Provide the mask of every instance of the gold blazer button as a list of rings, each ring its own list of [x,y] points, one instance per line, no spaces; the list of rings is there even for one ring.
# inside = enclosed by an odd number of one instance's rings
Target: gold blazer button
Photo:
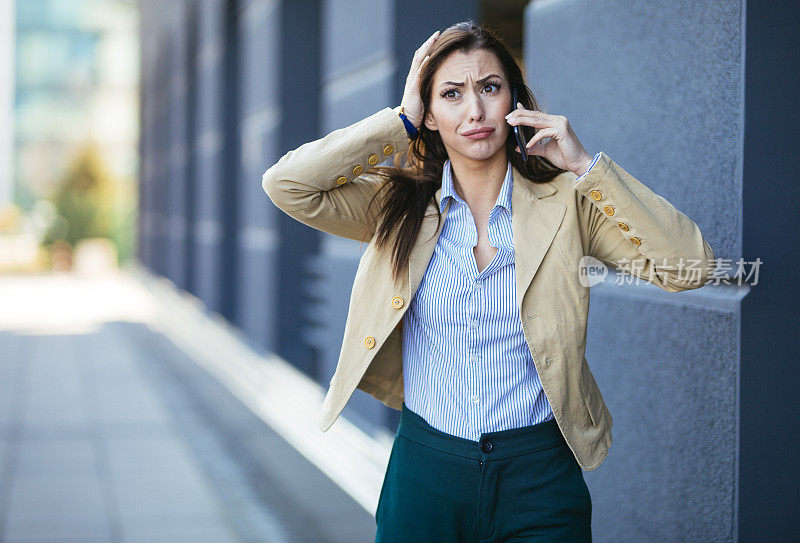
[[[358,165],[353,168],[353,173],[354,175],[358,175],[362,173],[363,169],[364,168],[360,165]]]
[[[375,341],[373,337],[369,336],[368,336],[364,339],[364,343],[367,349],[372,349],[375,345]]]
[[[598,190],[592,190],[590,193],[591,197],[597,201],[599,201],[602,197],[602,195],[600,191]]]
[[[386,145],[383,150],[384,154],[387,155],[391,155],[393,151],[393,146],[391,145]]]
[[[632,237],[630,240],[632,244],[639,246],[642,242],[640,238],[636,237]]]
[[[614,215],[614,207],[610,205],[606,205],[605,207],[604,205],[604,211],[607,215],[612,216]]]
[[[618,225],[621,230],[625,231],[629,231],[629,228],[627,224],[623,222],[620,222]]]
[[[394,296],[396,297],[393,297],[391,302],[393,307],[396,309],[400,309],[403,306],[404,302],[403,298],[399,296]]]
[[[374,154],[368,158],[368,160],[369,164],[373,165],[377,164],[378,160],[378,156]]]
[[[340,176],[336,181],[337,185],[341,185],[348,181],[346,176]]]

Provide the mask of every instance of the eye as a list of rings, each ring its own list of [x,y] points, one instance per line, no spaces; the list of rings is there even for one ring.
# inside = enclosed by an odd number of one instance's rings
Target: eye
[[[451,95],[450,93],[459,92],[458,90],[454,89],[450,89],[445,91],[440,95],[446,100],[450,100],[451,98],[455,99],[455,95]],[[489,92],[492,94],[496,94],[500,89],[500,83],[487,83],[483,86],[484,90],[487,87],[494,87],[495,90]]]
[[[495,87],[495,90],[490,93],[496,94],[500,90],[501,85],[497,83],[487,83],[483,86],[484,90],[487,87]],[[441,93],[441,97],[446,99],[450,99],[450,93],[456,93],[460,91],[454,89],[450,89]],[[455,98],[454,94],[452,98]]]

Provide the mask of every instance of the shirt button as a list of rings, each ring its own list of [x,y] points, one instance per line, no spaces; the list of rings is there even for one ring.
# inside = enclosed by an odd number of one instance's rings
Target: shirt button
[[[477,290],[478,289],[482,288],[482,283],[480,281],[476,281],[474,284],[474,286]]]
[[[478,321],[476,320],[475,320],[471,322],[471,326],[473,329],[477,329],[478,325]]]
[[[477,358],[478,358],[476,354],[472,354],[470,358],[470,361],[474,363],[475,362],[477,362]]]
[[[473,403],[477,404],[479,400],[479,397],[477,395],[473,395],[472,398]]]

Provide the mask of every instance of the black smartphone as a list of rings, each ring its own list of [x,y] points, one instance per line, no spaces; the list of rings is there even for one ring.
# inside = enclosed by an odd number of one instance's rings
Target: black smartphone
[[[513,128],[517,143],[521,153],[523,160],[526,161],[528,157],[526,151],[526,143],[525,137],[522,131],[522,125],[515,125]],[[518,102],[516,85],[511,86],[512,94],[512,111],[517,109],[517,100]]]

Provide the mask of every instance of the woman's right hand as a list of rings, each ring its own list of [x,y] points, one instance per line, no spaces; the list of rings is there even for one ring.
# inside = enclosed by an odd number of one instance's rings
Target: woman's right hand
[[[418,129],[422,123],[423,109],[424,109],[419,88],[419,74],[422,67],[429,58],[428,51],[433,44],[440,33],[437,29],[416,51],[412,60],[411,67],[407,78],[403,97],[401,103],[404,113],[411,123]]]

